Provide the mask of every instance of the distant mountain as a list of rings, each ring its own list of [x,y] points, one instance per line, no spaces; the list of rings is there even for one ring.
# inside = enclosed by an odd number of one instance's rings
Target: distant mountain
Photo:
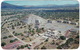
[[[14,5],[3,2],[2,1],[1,8],[4,9],[4,8],[11,9],[25,9],[26,7]]]
[[[79,8],[79,4],[75,4],[73,5],[47,5],[35,6],[24,6],[27,7],[29,9],[66,9],[64,8],[68,9],[71,8],[69,9],[74,8],[72,9],[77,8],[78,9]]]
[[[4,9],[2,8],[14,9],[78,9],[79,8],[79,4],[69,5],[47,5],[35,6],[21,6],[13,5],[8,3],[2,2],[1,6],[2,4],[1,8]]]

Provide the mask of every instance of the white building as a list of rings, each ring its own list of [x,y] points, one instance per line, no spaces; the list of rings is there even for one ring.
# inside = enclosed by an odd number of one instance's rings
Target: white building
[[[46,34],[43,36],[47,36],[48,38],[52,38],[57,39],[61,36],[60,35],[59,31],[55,30],[51,31],[52,30],[48,30]]]
[[[71,22],[72,21],[68,21],[70,25]]]
[[[74,22],[76,23],[76,27],[77,26],[80,24],[78,22]]]

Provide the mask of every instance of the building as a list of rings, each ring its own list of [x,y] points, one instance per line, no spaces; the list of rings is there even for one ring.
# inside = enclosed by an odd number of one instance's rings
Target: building
[[[76,23],[74,22],[72,22],[69,24],[76,25]]]
[[[63,21],[65,20],[59,20],[56,22],[61,23],[65,22]]]
[[[39,20],[35,20],[35,28],[39,28],[40,23]]]
[[[56,21],[59,23],[61,23],[61,21]]]
[[[69,22],[64,20],[63,23],[67,23],[68,25]]]
[[[52,21],[51,20],[47,20],[47,23],[52,23]]]
[[[75,34],[80,32],[79,31],[75,29],[72,29],[69,31]]]
[[[78,22],[74,22],[76,23],[76,27],[77,26],[80,24]]]
[[[47,38],[52,38],[57,39],[61,36],[60,35],[59,31],[55,30],[48,30],[46,34],[43,36],[49,37]]]

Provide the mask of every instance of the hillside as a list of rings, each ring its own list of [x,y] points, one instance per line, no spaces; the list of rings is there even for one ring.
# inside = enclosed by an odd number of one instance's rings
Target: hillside
[[[25,9],[26,7],[14,5],[3,2],[2,1],[1,8],[4,9]]]

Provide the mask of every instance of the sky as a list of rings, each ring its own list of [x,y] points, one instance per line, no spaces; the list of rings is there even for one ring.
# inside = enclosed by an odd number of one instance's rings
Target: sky
[[[15,5],[22,5],[20,6],[27,5],[32,5],[36,6],[41,5],[59,5],[72,4],[78,4],[78,1],[5,1],[3,2],[9,3]]]

